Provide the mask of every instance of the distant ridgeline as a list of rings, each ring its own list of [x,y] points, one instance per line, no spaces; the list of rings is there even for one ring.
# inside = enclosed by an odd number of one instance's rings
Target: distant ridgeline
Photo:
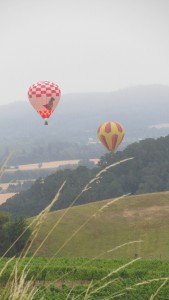
[[[108,153],[101,157],[98,167],[91,169],[81,166],[73,170],[66,169],[58,171],[54,174],[47,177],[45,180],[39,179],[35,182],[31,188],[14,196],[5,203],[0,206],[0,210],[6,211],[10,212],[13,216],[33,216],[37,214],[49,204],[57,192],[62,183],[66,180],[66,184],[58,199],[57,203],[54,205],[53,210],[63,209],[71,205],[72,202],[85,186],[100,170],[109,165],[129,157],[134,157],[134,159],[123,163],[109,169],[103,174],[101,179],[92,183],[91,188],[83,192],[74,205],[82,204],[115,197],[128,193],[135,194],[163,191],[169,190],[169,136],[165,137],[161,137],[156,140],[151,138],[134,143],[128,146],[122,151],[115,154]]]
[[[62,95],[62,101],[57,109],[57,113],[50,117],[49,127],[45,128],[42,120],[34,111],[28,101],[15,102],[10,104],[1,106],[0,131],[0,165],[9,153],[13,152],[10,162],[13,166],[17,166],[21,164],[28,164],[46,162],[58,160],[83,159],[100,157],[104,152],[102,146],[98,143],[97,130],[100,124],[109,120],[116,121],[123,124],[126,134],[120,149],[123,149],[132,142],[151,137],[156,138],[162,136],[166,136],[169,132],[169,120],[168,116],[169,106],[169,86],[157,85],[143,85],[119,90],[114,92],[96,93],[68,94]]]

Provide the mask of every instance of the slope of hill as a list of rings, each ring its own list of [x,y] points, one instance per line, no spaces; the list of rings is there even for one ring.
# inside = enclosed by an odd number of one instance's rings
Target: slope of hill
[[[46,161],[69,159],[92,158],[98,157],[106,152],[100,144],[85,145],[92,139],[95,143],[97,140],[97,129],[101,123],[110,120],[115,120],[120,122],[124,125],[125,131],[125,138],[122,145],[122,149],[128,144],[134,141],[148,137],[158,137],[169,133],[168,123],[169,123],[168,113],[169,109],[169,87],[156,85],[150,86],[142,86],[134,87],[114,92],[104,93],[71,94],[63,95],[55,113],[51,116],[50,121],[48,126],[44,126],[43,121],[33,109],[25,96],[25,101],[9,104],[5,106],[1,106],[0,131],[0,140],[1,144],[0,155],[7,155],[7,151],[14,150],[18,159],[13,159],[13,164],[19,164],[34,163]],[[165,126],[158,125],[165,122]]]
[[[85,205],[77,206],[69,209],[69,210],[57,226],[55,225],[63,214],[65,214],[65,210],[54,212],[48,214],[32,247],[31,252],[34,252],[45,238],[51,229],[54,229],[51,234],[37,254],[39,256],[90,257],[95,257],[103,253],[102,257],[123,258],[134,258],[138,256],[145,258],[158,258],[169,259],[169,246],[168,242],[169,222],[168,213],[169,215],[169,192],[156,193],[133,196],[129,196],[118,200],[117,202],[110,204],[111,200],[107,200]],[[137,241],[141,240],[144,242],[127,245],[116,251],[107,252],[115,247],[131,241]]]

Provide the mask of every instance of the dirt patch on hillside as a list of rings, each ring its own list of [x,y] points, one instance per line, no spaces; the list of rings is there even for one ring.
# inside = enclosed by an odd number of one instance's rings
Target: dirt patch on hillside
[[[128,218],[137,217],[145,219],[146,218],[151,218],[165,216],[169,216],[169,205],[160,206],[156,205],[152,206],[143,208],[133,209],[124,209],[122,213],[123,217]]]

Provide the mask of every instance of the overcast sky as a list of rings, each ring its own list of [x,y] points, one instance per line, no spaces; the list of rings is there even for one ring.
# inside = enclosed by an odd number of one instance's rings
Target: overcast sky
[[[0,104],[16,101],[27,101],[27,91],[30,85],[37,81],[46,80],[56,82],[60,87],[63,94],[85,92],[108,92],[136,85],[159,84],[169,85],[169,0],[0,0],[0,91],[1,95]]]

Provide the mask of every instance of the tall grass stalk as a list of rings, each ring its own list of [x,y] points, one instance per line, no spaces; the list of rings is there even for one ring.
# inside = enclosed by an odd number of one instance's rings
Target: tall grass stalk
[[[103,252],[87,261],[81,264],[80,267],[83,267],[89,264],[93,261],[101,257],[102,256],[107,254],[111,252],[116,252],[114,251],[118,250],[123,247],[133,244],[138,243],[142,243],[143,241],[141,240],[137,240],[139,241],[133,241],[127,242],[123,244],[117,246],[109,250]],[[68,275],[69,275],[74,272],[72,271],[74,270],[67,272],[61,276],[56,280],[52,281],[49,285],[46,286],[48,287],[52,285],[57,283],[57,281],[59,281],[63,279]]]
[[[168,281],[168,278],[166,278],[156,291],[154,294],[152,294],[149,300],[154,300],[161,290],[165,285]]]
[[[80,267],[83,267],[89,264],[93,261],[101,257],[102,256],[111,252],[116,252],[114,251],[118,250],[123,247],[133,244],[138,243],[142,243],[143,241],[141,240],[139,241],[133,241],[127,242],[123,244],[117,246],[109,250],[103,252],[87,261],[81,264]],[[49,284],[47,285],[47,289],[48,288],[52,285],[57,283],[58,281],[62,280],[68,275],[72,274],[73,272],[73,270],[72,270],[68,272],[67,272],[61,276],[57,279],[53,281]]]
[[[114,274],[118,273],[121,270],[128,267],[130,265],[141,259],[142,258],[139,258],[135,259],[126,264],[123,265],[115,270],[112,271],[107,275],[100,280],[100,281],[104,281],[106,280]],[[98,292],[99,290],[103,289],[107,286],[111,284],[116,280],[118,280],[118,278],[114,279],[110,280],[112,281],[107,282],[98,288],[94,289],[96,290],[91,291],[90,295]],[[96,283],[92,286],[94,287],[96,284]]]
[[[141,259],[142,258],[137,258],[125,264],[114,270],[110,272],[105,276],[101,278],[102,279],[96,281],[92,284],[90,284],[90,290],[94,288],[99,283],[106,280],[114,274],[118,273],[121,270],[126,268],[130,265]],[[116,278],[114,279],[113,279],[105,283],[104,283],[100,286],[89,293],[88,291],[88,296],[89,298],[92,294],[96,294],[98,291],[102,290],[109,285],[110,285],[114,282],[120,279]],[[81,295],[83,295],[84,292],[83,292],[74,299],[78,299]]]
[[[25,300],[29,299],[33,299],[34,296],[37,291],[36,287],[32,289],[32,281],[26,282],[26,278],[29,272],[27,269],[28,266],[32,260],[36,253],[34,253],[25,266],[20,276],[19,281],[17,276],[18,274],[18,269],[19,263],[20,261],[22,265],[23,260],[26,256],[27,255],[31,245],[32,245],[32,241],[26,250],[24,254],[23,250],[21,254],[17,259],[13,269],[7,282],[5,290],[8,289],[10,283],[11,288],[10,291],[10,297],[8,294],[6,299],[4,294],[2,300],[9,299],[15,300],[14,299],[20,300],[25,299]],[[43,222],[45,217],[59,197],[60,193],[63,188],[65,184],[65,182],[64,182],[58,191],[56,195],[52,201],[31,223],[22,233],[9,248],[4,254],[1,258],[0,260],[8,253],[20,238],[21,238],[28,228],[35,224],[41,225]],[[1,271],[0,275],[1,277],[3,273],[6,269],[9,264],[14,258],[9,259],[6,263]],[[35,230],[33,231],[34,237],[32,240],[33,242],[35,238],[36,237],[39,230],[39,226],[35,226]],[[30,293],[28,294],[28,289]]]
[[[79,198],[83,192],[84,192],[91,188],[91,184],[94,184],[92,183],[99,181],[97,180],[101,179],[101,175],[105,173],[110,169],[113,167],[114,167],[127,161],[134,159],[134,157],[129,157],[131,158],[127,158],[118,162],[112,164],[104,168],[95,175],[94,178],[91,179],[87,185],[83,188],[81,192],[77,197]]]
[[[3,273],[6,269],[9,264],[13,261],[15,257],[12,257],[9,259],[8,260],[4,266],[1,270],[0,273],[0,277],[1,277]]]
[[[37,274],[38,277],[49,264],[64,248],[80,231],[83,228],[97,215],[97,212],[104,211],[100,208],[98,211],[92,215],[81,224],[73,233],[62,245],[54,254],[49,260],[39,273],[40,274]],[[110,201],[111,203],[112,204],[119,200],[127,196],[125,195],[122,196],[114,199],[114,201]],[[58,224],[58,222],[55,223],[55,224],[49,232],[48,236],[47,237],[51,234]],[[38,247],[38,251],[36,249],[36,253],[39,251],[40,247]],[[104,205],[104,207],[107,207],[107,205]],[[45,238],[45,242],[46,240],[48,238]]]
[[[100,280],[102,281],[106,279],[116,273],[118,273],[118,272],[132,264],[141,259],[141,257],[139,257],[121,266],[115,270],[114,270],[107,275]]]
[[[85,186],[82,190],[75,198],[72,202],[70,206],[66,209],[64,211],[60,218],[57,221],[51,229],[46,238],[45,237],[45,242],[47,239],[65,216],[69,211],[74,204],[75,204],[82,194],[88,190],[90,187],[91,189],[91,185],[99,179],[102,174],[107,172],[109,169],[114,167],[118,165],[128,161],[134,159],[134,157],[131,157],[112,164],[106,167],[97,173]],[[59,254],[62,249],[67,245],[78,232],[94,217],[97,215],[95,214],[91,216],[72,234],[70,238],[66,240],[63,244],[57,251],[49,260],[40,273],[44,270],[55,256]],[[130,194],[127,194],[120,197],[116,198],[112,200],[110,205],[119,200],[129,195]],[[97,213],[102,211],[103,209],[107,207],[107,205],[103,205],[102,209],[98,209]],[[41,247],[40,245],[36,251],[36,255],[37,254]]]
[[[5,169],[8,163],[13,155],[14,152],[11,152],[7,157],[0,168],[0,179],[1,179],[3,174],[4,174]]]
[[[77,234],[78,233],[79,233],[81,229],[85,227],[93,218],[94,217],[97,215],[97,212],[101,212],[102,211],[102,207],[101,209],[97,209],[99,210],[94,214],[92,215],[87,219],[85,219],[87,220],[83,222],[85,223],[81,223],[83,224],[79,226],[78,229],[73,232],[73,233],[63,244],[57,251],[54,255],[53,257],[54,257],[60,253],[63,249]],[[112,204],[118,201],[119,200],[120,200],[127,196],[128,195],[124,195],[120,197],[114,199],[114,201],[111,201],[111,205]],[[105,205],[104,206],[105,208]]]
[[[24,271],[20,272],[17,267],[17,264],[15,264],[14,268],[12,274],[13,272],[11,279],[5,286],[3,293],[1,293],[0,298],[2,300],[30,300],[34,299],[34,297],[38,290],[34,285],[33,279],[28,281],[26,280],[28,273],[27,273]]]
[[[25,233],[26,231],[34,226],[36,226],[35,227],[32,233],[32,240],[30,246],[26,249],[24,248],[20,256],[21,257],[26,256],[29,250],[31,245],[35,239],[40,228],[40,225],[42,225],[44,220],[51,208],[58,199],[61,191],[63,188],[66,182],[65,180],[62,185],[59,189],[57,193],[54,198],[49,205],[36,216],[33,220],[25,229],[11,245],[3,255],[1,256],[0,261],[4,258],[15,245]],[[24,253],[25,249],[26,251],[24,255]],[[35,234],[35,238],[34,236]]]
[[[74,287],[72,287],[67,295],[66,299],[64,300],[68,300],[71,295],[71,294],[73,291]]]
[[[99,287],[95,289],[95,290],[90,292],[88,298],[92,295],[95,294],[100,291],[104,289],[108,286],[115,282],[116,281],[120,280],[118,279],[120,278],[116,278],[114,279],[113,279],[109,281],[108,281]],[[92,289],[92,286],[91,287]]]
[[[26,300],[33,299],[37,291],[37,288],[34,286],[32,285],[34,284],[32,280],[28,281],[26,281],[26,280],[28,273],[23,271],[22,273],[18,275],[18,271],[16,267],[15,271],[15,275],[14,278],[13,283],[11,286],[10,294],[10,298],[8,299],[15,300]]]
[[[63,190],[64,184],[65,186],[66,181],[65,180],[59,189],[57,193],[52,201],[47,207],[44,211],[43,215],[41,216],[44,217],[39,220],[39,225],[42,225],[42,222],[47,215],[47,214],[58,199],[62,190]],[[31,261],[36,254],[37,254],[39,250],[43,245],[50,235],[51,233],[54,229],[52,228],[50,232],[49,232],[45,238],[40,244],[39,246],[33,254],[30,260],[29,261],[30,263]],[[31,242],[25,253],[25,257],[27,255],[37,235],[40,228],[39,226],[38,231],[35,232],[35,236],[33,240]]]
[[[125,295],[125,293],[120,293],[119,295],[119,293],[116,295],[104,298],[101,300],[111,300],[117,298],[118,298]]]
[[[163,282],[157,290],[155,294],[151,296],[149,300],[152,299],[151,300],[154,298],[151,299],[151,297],[156,297],[159,293],[160,291],[169,280],[169,277],[163,277],[159,278],[156,278],[145,281],[142,281],[132,285],[121,290],[120,291],[113,294],[112,294],[110,298],[109,298],[105,300],[112,299],[112,297],[118,297],[122,294],[126,294],[126,292],[131,291],[138,287],[151,284],[151,283],[163,281]]]
[[[93,282],[93,281],[92,279],[88,286],[86,292],[84,296],[84,300],[87,300],[89,296],[89,292],[92,286]]]

